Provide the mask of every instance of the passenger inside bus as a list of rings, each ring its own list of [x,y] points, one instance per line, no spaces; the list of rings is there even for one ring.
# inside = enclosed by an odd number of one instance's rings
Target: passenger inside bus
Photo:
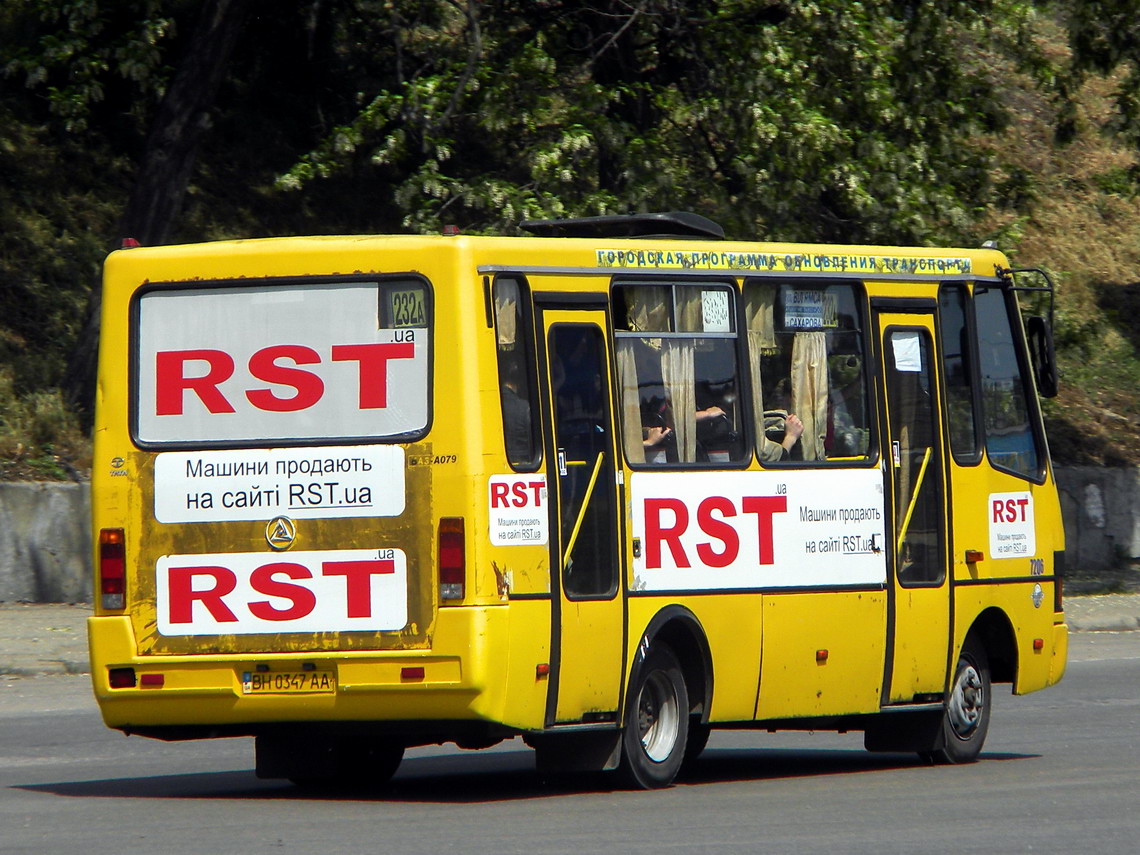
[[[865,458],[869,452],[869,429],[866,379],[862,357],[863,342],[860,309],[854,285],[844,284],[794,286],[763,279],[745,282],[744,301],[748,351],[751,364],[753,396],[766,419],[763,439],[758,438],[757,455],[766,462],[787,459],[810,461]],[[769,445],[768,429],[776,433],[780,420],[793,411],[802,425],[800,443],[790,455]]]

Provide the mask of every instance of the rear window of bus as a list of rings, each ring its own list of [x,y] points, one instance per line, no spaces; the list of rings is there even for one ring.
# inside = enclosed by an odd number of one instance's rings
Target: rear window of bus
[[[132,305],[132,358],[133,435],[140,446],[250,446],[298,442],[314,444],[346,441],[405,440],[420,436],[429,427],[431,295],[427,282],[417,277],[337,280],[320,279],[259,282],[252,284],[158,285],[139,292]]]

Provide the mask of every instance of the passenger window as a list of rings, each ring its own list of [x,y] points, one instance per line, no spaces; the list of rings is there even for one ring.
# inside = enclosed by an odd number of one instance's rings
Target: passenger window
[[[1030,418],[1031,407],[1028,397],[1032,389],[1025,376],[1024,365],[1019,359],[1014,337],[1010,301],[1002,290],[978,287],[974,294],[975,317],[977,327],[983,420],[986,451],[992,465],[1023,477],[1036,480],[1040,477],[1042,456]]]
[[[870,413],[864,357],[864,335],[856,289],[851,285],[793,284],[751,279],[744,284],[744,305],[753,400],[763,428],[757,434],[757,455],[764,462],[844,460],[865,460],[870,454]]]
[[[969,334],[967,323],[967,289],[961,284],[942,285],[939,298],[939,318],[947,404],[947,422],[951,450],[955,459],[962,463],[976,463],[980,458],[980,448],[977,435]]]
[[[528,356],[532,352],[523,304],[526,285],[513,278],[496,278],[493,287],[493,297],[497,343],[497,352],[502,418],[507,460],[514,469],[534,469],[538,462],[538,443],[535,430],[533,385]]]
[[[719,283],[688,285],[632,284],[614,288],[614,309],[617,364],[620,384],[624,450],[631,464],[725,464],[742,462],[746,455],[739,395],[735,295],[733,288]]]

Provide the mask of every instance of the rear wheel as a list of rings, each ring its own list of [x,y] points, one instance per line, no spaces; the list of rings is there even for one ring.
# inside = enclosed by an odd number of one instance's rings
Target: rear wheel
[[[960,654],[942,723],[940,747],[922,755],[935,762],[950,764],[973,762],[982,750],[987,734],[991,711],[992,686],[987,655],[983,646],[972,638],[967,640]]]
[[[697,759],[705,748],[711,733],[711,726],[701,722],[699,716],[690,717],[689,727],[682,765],[682,774],[689,774],[695,766]]]
[[[621,773],[627,784],[634,787],[648,789],[668,786],[677,775],[685,755],[689,724],[688,696],[680,664],[670,648],[662,643],[650,647],[632,692],[622,739]]]

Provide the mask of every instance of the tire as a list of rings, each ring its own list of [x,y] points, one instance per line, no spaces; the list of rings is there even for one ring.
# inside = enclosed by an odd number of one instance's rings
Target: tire
[[[991,712],[992,688],[988,659],[984,647],[973,638],[968,638],[960,653],[943,718],[938,748],[921,754],[925,758],[939,764],[957,764],[974,762],[980,753],[987,735]]]
[[[693,772],[697,760],[705,748],[711,733],[711,727],[701,722],[699,717],[691,717],[689,725],[681,772],[684,776]]]
[[[671,649],[662,643],[650,647],[631,691],[622,738],[622,757],[619,774],[630,788],[651,789],[665,787],[671,784],[680,770],[685,754],[690,720],[687,690],[680,664]]]

